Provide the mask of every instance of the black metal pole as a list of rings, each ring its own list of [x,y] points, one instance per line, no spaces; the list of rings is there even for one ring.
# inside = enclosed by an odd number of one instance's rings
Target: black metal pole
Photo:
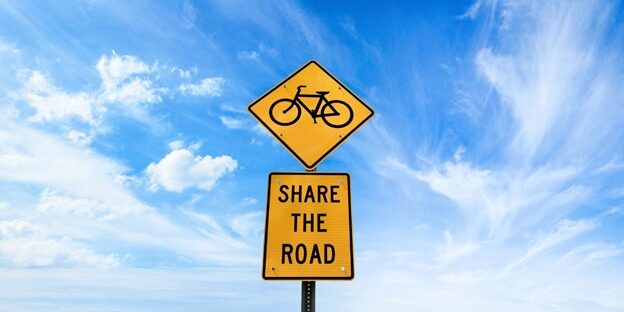
[[[301,312],[315,312],[315,281],[302,281],[301,304]]]
[[[315,281],[302,281],[301,302],[301,312],[315,312]],[[305,172],[316,172],[316,168],[310,169],[305,168]]]

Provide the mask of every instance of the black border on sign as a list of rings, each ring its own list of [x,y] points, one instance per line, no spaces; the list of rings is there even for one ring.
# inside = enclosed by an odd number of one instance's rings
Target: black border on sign
[[[293,172],[270,172],[268,180],[267,203],[267,207],[265,221],[264,243],[263,256],[262,278],[265,280],[307,280],[305,281],[314,280],[352,280],[355,275],[353,247],[352,217],[351,210],[351,192],[350,175],[346,173],[329,172],[323,173],[313,172],[309,173]],[[349,234],[350,246],[350,258],[351,274],[350,276],[328,277],[311,277],[307,276],[295,277],[267,277],[266,274],[267,240],[268,235],[269,213],[270,203],[271,177],[274,175],[325,175],[334,176],[339,175],[347,177],[348,193]]]
[[[273,134],[284,147],[307,169],[314,169],[324,159],[357,130],[369,120],[374,114],[374,110],[348,88],[315,60],[311,60],[307,63],[283,80],[270,90],[266,92],[247,107],[248,111],[269,131]],[[251,107],[266,97],[266,96],[274,91],[284,84],[295,75],[313,63],[317,65],[320,69],[333,79],[345,90],[355,98],[368,109],[370,110],[371,114],[362,121],[359,125],[355,127],[324,154],[315,162],[311,164],[308,164],[287,145],[285,141],[282,140],[280,136],[276,133],[251,110]]]

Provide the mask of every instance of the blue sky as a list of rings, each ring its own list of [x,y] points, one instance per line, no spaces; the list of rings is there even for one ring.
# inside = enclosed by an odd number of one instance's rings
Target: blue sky
[[[290,311],[299,307],[299,282],[266,282],[261,279],[261,254],[267,177],[270,171],[301,171],[299,163],[246,113],[246,106],[308,60],[315,58],[376,110],[375,117],[319,166],[319,171],[350,172],[352,184],[356,279],[349,282],[320,282],[317,286],[318,310],[396,311],[624,311],[624,89],[624,12],[621,1],[475,1],[450,2],[220,1],[115,2],[107,1],[30,2],[5,0],[0,5],[0,277],[0,311],[249,311]]]

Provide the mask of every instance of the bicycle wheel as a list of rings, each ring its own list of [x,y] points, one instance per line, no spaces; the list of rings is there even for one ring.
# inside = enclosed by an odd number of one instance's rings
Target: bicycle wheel
[[[336,128],[341,128],[346,126],[350,124],[353,119],[353,111],[351,107],[345,102],[340,100],[335,100],[331,101],[328,101],[326,105],[321,109],[321,117],[326,124],[331,127]],[[331,111],[327,112],[328,108]]]
[[[293,103],[293,100],[284,98],[276,101],[272,104],[269,110],[269,114],[272,121],[277,124],[283,126],[288,126],[293,124],[300,118],[301,112],[301,107],[297,103]]]

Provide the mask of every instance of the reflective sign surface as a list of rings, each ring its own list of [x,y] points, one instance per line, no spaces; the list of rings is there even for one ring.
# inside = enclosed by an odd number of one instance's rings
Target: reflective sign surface
[[[248,109],[259,121],[271,133],[307,168],[314,168],[325,157],[373,115],[374,111],[314,60],[305,65],[250,105]]]
[[[265,235],[263,270],[263,279],[300,279],[305,280],[328,279],[352,279],[354,275],[353,268],[353,261],[350,201],[350,183],[348,173],[270,173]]]

